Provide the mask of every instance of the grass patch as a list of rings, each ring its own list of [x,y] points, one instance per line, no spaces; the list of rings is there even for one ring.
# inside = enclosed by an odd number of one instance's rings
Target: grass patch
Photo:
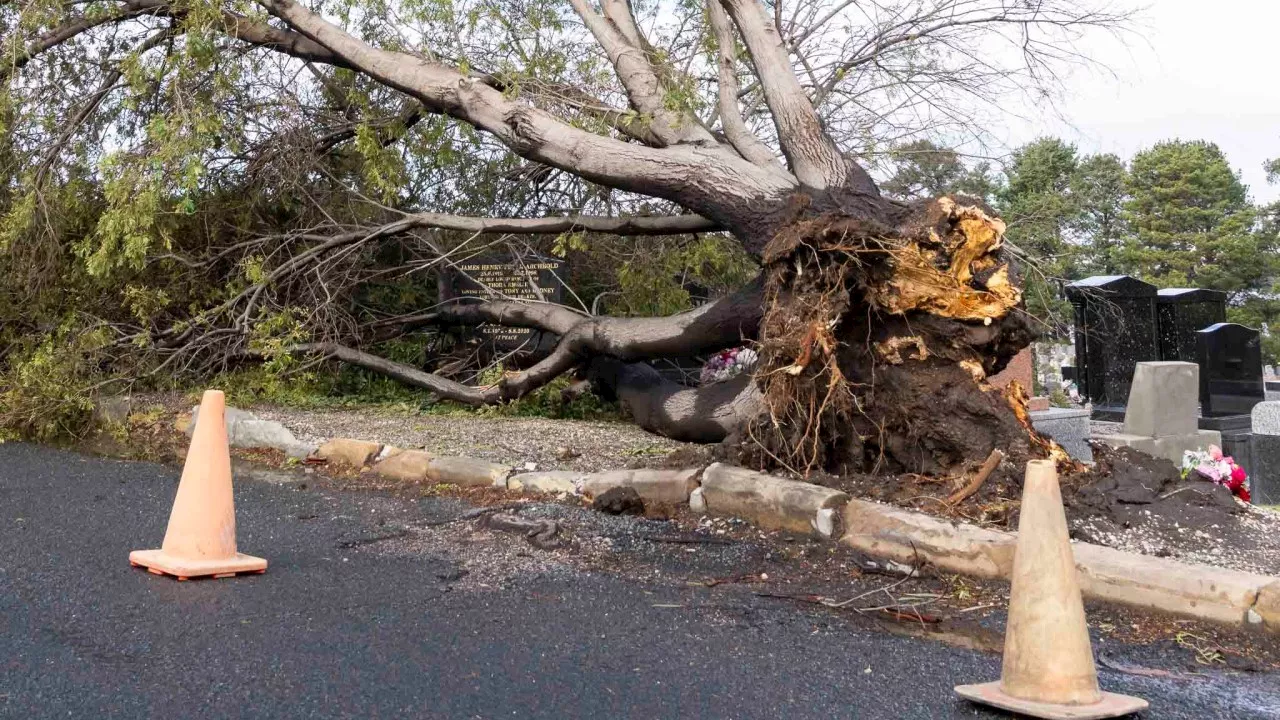
[[[390,414],[407,415],[494,417],[537,417],[555,419],[621,421],[625,419],[617,403],[606,402],[588,391],[567,400],[564,392],[571,384],[569,378],[562,377],[520,399],[502,404],[478,408],[447,400],[440,400],[427,391],[410,387],[358,368],[344,367],[333,373],[304,371],[281,375],[260,365],[225,374],[215,379],[210,386],[224,388],[230,405],[238,407],[269,405],[299,409],[373,409]],[[501,376],[501,369],[495,369],[480,375],[481,384],[497,382]],[[199,403],[203,387],[184,389],[191,404]]]

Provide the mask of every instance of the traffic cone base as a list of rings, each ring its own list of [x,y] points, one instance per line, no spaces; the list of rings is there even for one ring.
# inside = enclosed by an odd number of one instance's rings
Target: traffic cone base
[[[175,557],[166,553],[161,549],[132,551],[129,556],[130,565],[144,567],[156,574],[165,574],[181,578],[213,576],[226,576],[245,573],[263,573],[267,568],[267,560],[237,552],[234,557],[210,560],[203,560]]]
[[[1004,692],[999,681],[989,683],[957,686],[954,691],[960,696],[971,701],[1046,720],[1096,720],[1119,717],[1146,710],[1149,702],[1139,698],[1101,691],[1101,700],[1087,705],[1070,705],[1039,702],[1014,697]]]

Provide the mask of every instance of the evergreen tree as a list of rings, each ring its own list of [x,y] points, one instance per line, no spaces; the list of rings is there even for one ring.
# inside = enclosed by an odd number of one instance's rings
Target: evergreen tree
[[[991,176],[989,163],[983,162],[970,167],[965,164],[957,152],[929,140],[919,140],[894,147],[890,156],[896,167],[895,174],[882,184],[881,190],[890,196],[906,199],[913,199],[959,193],[989,201],[996,190],[996,180]]]
[[[1160,143],[1134,156],[1127,184],[1129,197],[1124,206],[1124,216],[1132,231],[1118,252],[1118,265],[1127,272],[1164,287],[1203,287],[1227,291],[1237,304],[1246,294],[1267,284],[1276,268],[1270,253],[1275,248],[1264,233],[1255,232],[1256,210],[1249,202],[1247,190],[1216,145],[1205,141],[1174,141]]]
[[[1070,182],[1073,210],[1067,221],[1074,243],[1080,247],[1077,260],[1068,271],[1069,277],[1119,273],[1116,255],[1127,231],[1123,215],[1127,170],[1119,157],[1112,154],[1101,154],[1086,157],[1079,162]]]
[[[1028,311],[1046,323],[1048,332],[1060,332],[1070,325],[1070,309],[1060,292],[1060,279],[1074,275],[1074,253],[1066,241],[1075,211],[1070,188],[1079,163],[1075,147],[1056,138],[1042,138],[1015,150],[1011,162],[1005,170],[1007,182],[997,195],[998,207],[1008,226],[1007,239],[1016,249],[1024,261],[1025,289]]]

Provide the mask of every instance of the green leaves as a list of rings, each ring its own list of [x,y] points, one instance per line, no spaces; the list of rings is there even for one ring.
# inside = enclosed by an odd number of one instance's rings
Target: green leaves
[[[970,168],[964,163],[957,152],[926,139],[895,146],[889,155],[896,168],[894,175],[881,184],[882,191],[892,196],[908,199],[935,197],[946,194],[961,193],[988,201],[996,190],[996,180],[989,176],[989,167],[985,162]]]
[[[1258,288],[1277,272],[1274,238],[1255,231],[1256,210],[1248,203],[1247,190],[1216,145],[1202,141],[1160,143],[1134,156],[1125,186],[1128,198],[1124,204],[1124,217],[1131,231],[1118,252],[1120,268],[1162,286],[1196,286],[1224,290],[1240,300],[1241,294]]]

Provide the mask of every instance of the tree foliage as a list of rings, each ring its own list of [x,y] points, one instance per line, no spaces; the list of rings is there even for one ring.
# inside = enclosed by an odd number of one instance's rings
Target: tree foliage
[[[830,193],[877,194],[855,159],[898,141],[946,131],[982,134],[982,120],[1005,93],[1049,91],[1054,73],[1077,59],[1069,48],[1086,33],[1125,21],[1102,4],[1047,0],[1029,6],[994,0],[879,0],[854,5],[823,0],[625,3],[618,0],[395,0],[391,2],[264,0],[33,0],[0,5],[0,383],[9,406],[46,391],[22,380],[23,367],[66,361],[64,390],[86,397],[120,383],[154,384],[170,377],[207,377],[257,363],[280,373],[298,372],[309,363],[284,357],[295,347],[339,344],[374,350],[402,341],[425,348],[416,362],[462,382],[475,381],[478,367],[458,371],[459,348],[422,318],[439,302],[440,271],[470,257],[494,251],[567,255],[572,263],[575,313],[671,313],[743,287],[795,195],[831,204]],[[39,349],[83,340],[84,352],[48,355]],[[955,187],[985,195],[981,174],[968,174]]]

